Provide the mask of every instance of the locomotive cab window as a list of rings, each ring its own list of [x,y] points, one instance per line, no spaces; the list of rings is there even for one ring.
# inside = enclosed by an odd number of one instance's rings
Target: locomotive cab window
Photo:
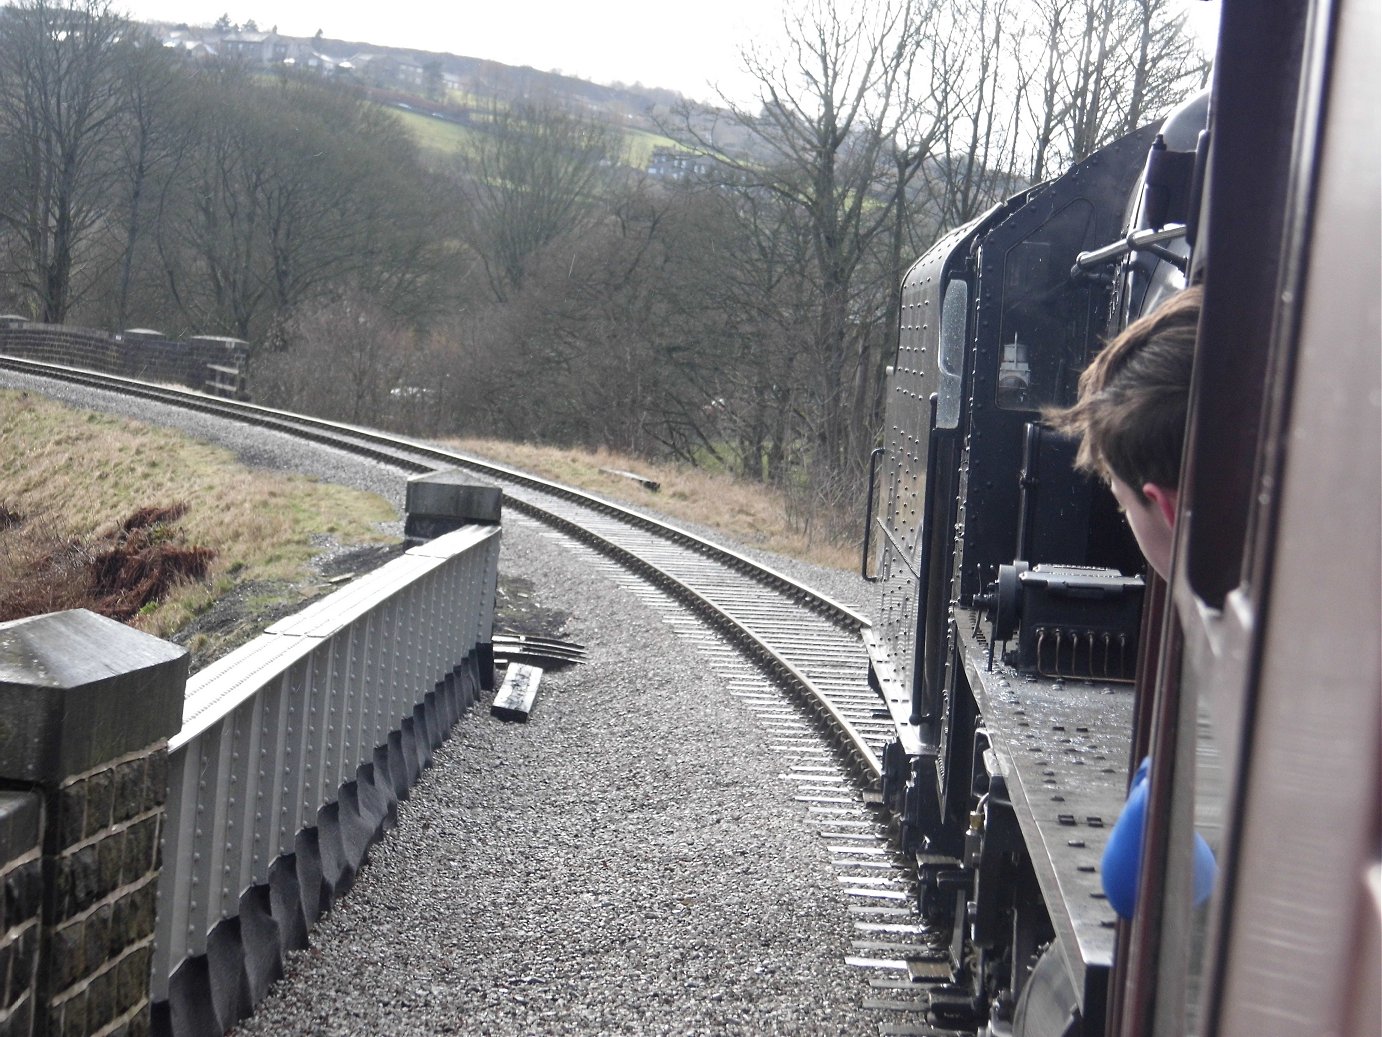
[[[1074,257],[1089,245],[1093,235],[1094,209],[1089,199],[1075,199],[1055,213],[1031,235],[1009,248],[1004,257],[1003,296],[995,403],[1002,409],[1032,411],[1053,405],[1064,406],[1074,401],[1077,381],[1087,355],[1090,326],[1090,291],[1071,289],[1069,274]]]
[[[940,374],[936,414],[936,427],[943,429],[955,429],[959,426],[962,395],[962,373],[969,301],[969,285],[964,279],[957,278],[949,281],[944,294],[937,361]]]

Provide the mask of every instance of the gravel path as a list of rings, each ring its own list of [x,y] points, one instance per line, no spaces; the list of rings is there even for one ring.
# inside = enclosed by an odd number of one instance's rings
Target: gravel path
[[[873,1034],[881,1019],[861,1005],[869,993],[865,977],[842,962],[854,937],[849,911],[819,840],[759,722],[710,678],[698,653],[630,594],[589,569],[564,542],[512,513],[505,521],[501,573],[534,581],[539,605],[569,614],[565,634],[591,649],[587,665],[544,675],[534,717],[525,725],[500,723],[481,707],[460,723],[399,813],[399,825],[376,848],[355,886],[313,933],[313,948],[291,957],[289,976],[236,1032],[243,1035],[606,1034]],[[404,476],[339,453],[258,430],[237,429],[228,444],[253,463],[301,471],[401,499]],[[866,600],[858,577],[775,558],[771,563],[848,603]],[[225,442],[228,426],[197,415],[138,402],[128,412]],[[80,406],[100,403],[89,391],[69,389],[63,395]],[[0,386],[23,381],[0,371]]]

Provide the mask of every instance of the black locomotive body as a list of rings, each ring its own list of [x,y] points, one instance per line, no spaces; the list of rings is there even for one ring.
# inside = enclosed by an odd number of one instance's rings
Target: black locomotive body
[[[1377,0],[1225,0],[1212,92],[949,233],[909,270],[882,445],[873,455],[881,510],[864,546],[880,595],[869,643],[870,679],[892,713],[899,736],[884,754],[883,798],[916,865],[919,908],[949,948],[949,983],[932,994],[934,1022],[987,1036],[1378,1033],[1382,919],[1382,714],[1378,519],[1382,400],[1380,377]],[[1041,410],[1073,403],[1079,375],[1104,340],[1191,281],[1204,287],[1169,583],[1149,574],[1106,489],[1072,471],[1073,447],[1042,429]],[[1135,915],[1119,922],[1101,891],[1101,856],[1142,758],[1151,760]],[[1206,907],[1195,893],[1196,832],[1218,856],[1218,882]]]
[[[1099,860],[1126,793],[1134,724],[1133,692],[1143,618],[1144,562],[1107,489],[1073,468],[1074,445],[1043,428],[1042,410],[1075,402],[1078,377],[1102,343],[1129,321],[1186,283],[1186,231],[1208,98],[1201,95],[1167,118],[1105,147],[1058,178],[1022,192],[942,239],[906,274],[898,354],[890,376],[885,442],[874,458],[883,505],[876,526],[879,605],[870,642],[871,678],[898,720],[899,737],[885,755],[884,795],[918,864],[920,906],[933,926],[950,931],[952,977],[963,994],[951,1004],[955,1022],[982,1021],[993,1032],[1051,1032],[1030,1022],[1033,1013],[1069,1019],[1055,1033],[1104,1016],[1117,924],[1100,886]]]

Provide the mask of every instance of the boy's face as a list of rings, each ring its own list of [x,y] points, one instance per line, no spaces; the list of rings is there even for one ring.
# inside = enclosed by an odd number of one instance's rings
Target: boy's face
[[[1110,474],[1110,488],[1125,514],[1131,530],[1150,566],[1165,579],[1169,578],[1169,570],[1174,535],[1173,531],[1177,491],[1148,483],[1143,488],[1144,499],[1116,476]]]

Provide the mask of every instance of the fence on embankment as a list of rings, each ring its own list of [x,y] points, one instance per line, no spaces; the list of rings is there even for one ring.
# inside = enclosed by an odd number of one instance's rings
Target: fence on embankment
[[[247,399],[246,378],[249,344],[241,339],[219,336],[193,336],[186,339],[170,339],[151,329],[134,329],[117,333],[73,326],[36,323],[13,316],[0,316],[0,354],[148,381],[175,384],[231,398]]]
[[[284,951],[306,945],[308,929],[350,885],[370,845],[392,825],[397,806],[451,726],[493,678],[492,637],[499,544],[499,526],[470,524],[428,541],[285,620],[188,680],[185,650],[81,609],[0,624],[0,831],[0,879],[5,891],[0,927],[0,1035],[219,1035],[248,1013],[282,971]]]

